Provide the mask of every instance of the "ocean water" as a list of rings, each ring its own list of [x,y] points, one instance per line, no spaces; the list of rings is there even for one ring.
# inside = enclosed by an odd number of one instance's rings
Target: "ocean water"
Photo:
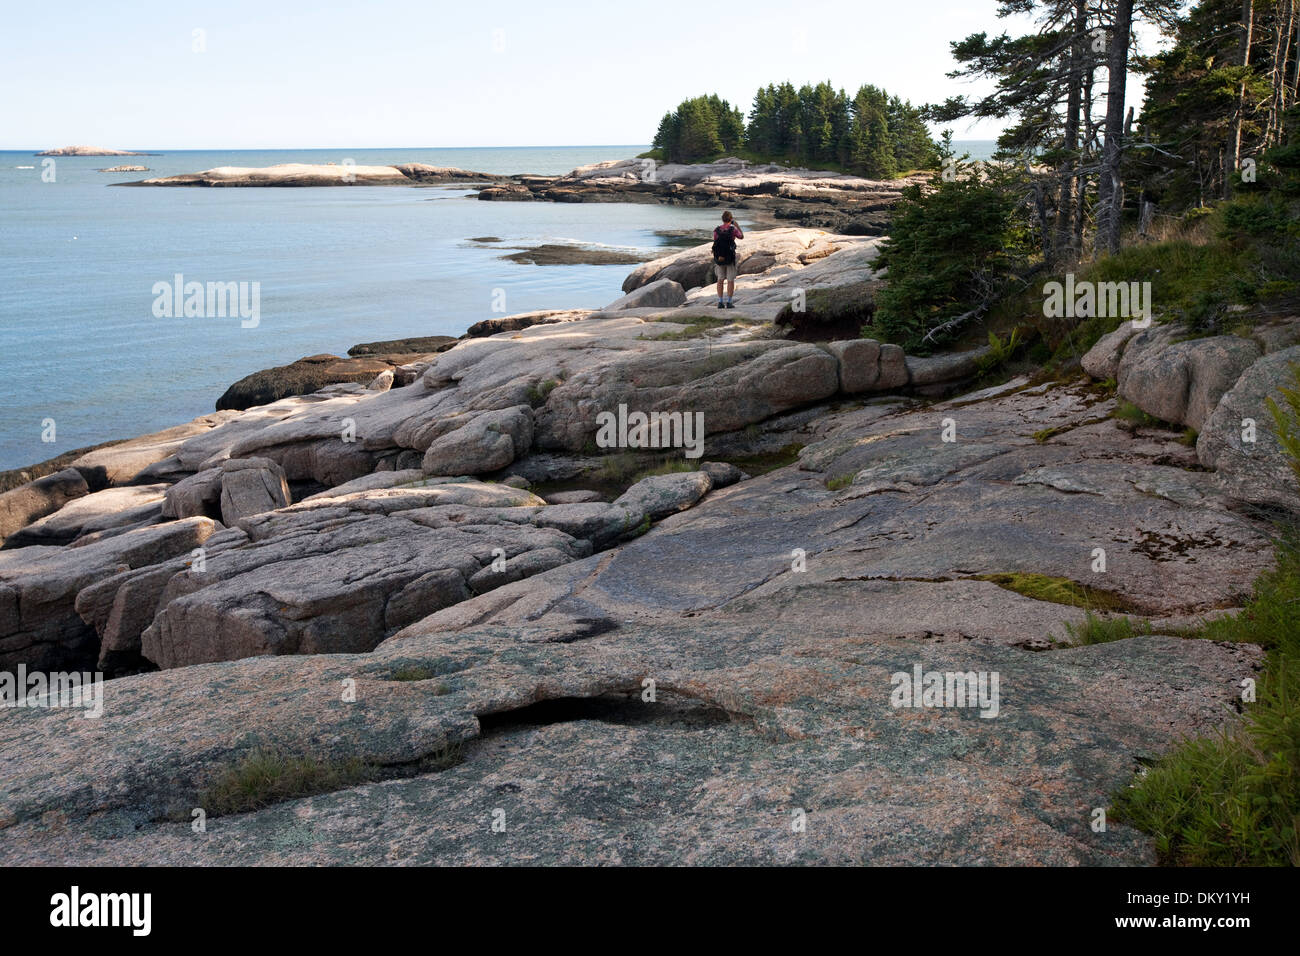
[[[32,464],[76,448],[165,428],[208,413],[229,384],[254,371],[320,352],[343,354],[356,343],[421,335],[460,335],[470,323],[495,315],[547,308],[598,308],[617,298],[629,265],[534,266],[501,259],[512,248],[555,242],[670,253],[658,231],[711,227],[717,211],[636,204],[483,203],[462,187],[174,188],[113,188],[109,184],[229,165],[260,166],[286,162],[380,164],[423,162],[491,173],[560,174],[587,163],[635,156],[645,145],[553,148],[222,151],[170,151],[155,157],[56,157],[53,182],[43,182],[44,160],[25,150],[0,153],[0,470]],[[237,317],[156,317],[154,284],[173,283],[178,274],[187,282],[257,283],[259,316],[256,326]],[[150,173],[98,173],[119,163],[147,165]],[[502,239],[494,245],[468,241],[485,235]]]

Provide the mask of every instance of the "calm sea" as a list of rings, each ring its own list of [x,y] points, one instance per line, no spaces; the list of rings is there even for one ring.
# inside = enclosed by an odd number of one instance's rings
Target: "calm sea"
[[[262,166],[286,162],[380,164],[422,162],[490,173],[561,174],[583,164],[634,156],[646,146],[548,148],[219,151],[172,151],[149,157],[59,157],[52,182],[43,181],[44,165],[29,151],[0,151],[0,470],[31,464],[78,447],[164,428],[208,412],[229,384],[251,372],[323,351],[343,354],[356,343],[420,335],[459,335],[470,323],[508,311],[600,307],[617,298],[629,266],[534,266],[503,261],[504,248],[556,242],[645,251],[664,247],[658,232],[711,225],[716,212],[639,204],[494,203],[477,201],[466,189],[437,187],[203,188],[110,188],[109,184],[229,165]],[[172,282],[178,273],[189,281],[258,283],[260,318],[252,328],[238,318],[155,317],[155,283]],[[121,164],[147,165],[150,173],[104,173],[97,170]],[[491,246],[469,240],[487,235],[503,240]]]

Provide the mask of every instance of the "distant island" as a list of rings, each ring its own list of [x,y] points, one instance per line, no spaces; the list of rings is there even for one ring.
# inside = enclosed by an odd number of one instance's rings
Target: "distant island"
[[[127,186],[205,186],[228,187],[257,186],[308,186],[446,184],[468,181],[477,182],[504,182],[508,177],[454,168],[415,163],[396,165],[362,165],[346,162],[321,164],[286,163],[265,167],[242,167],[224,166],[198,172],[117,184]]]
[[[155,153],[139,152],[109,149],[105,148],[81,145],[66,146],[35,153],[36,156],[141,156],[162,155]]]
[[[99,169],[98,171],[107,173],[122,172],[135,172],[150,171],[149,167],[141,165],[120,165],[112,167]]]

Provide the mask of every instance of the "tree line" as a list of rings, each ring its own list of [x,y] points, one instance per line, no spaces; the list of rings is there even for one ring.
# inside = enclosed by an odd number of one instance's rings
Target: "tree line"
[[[829,166],[874,179],[889,179],[907,171],[938,167],[939,150],[928,130],[922,110],[876,86],[865,85],[851,98],[827,82],[797,88],[787,82],[758,89],[748,116],[714,94],[686,100],[662,118],[652,146],[668,162],[698,162],[741,151],[753,158],[786,164]]]
[[[958,66],[949,76],[992,81],[990,93],[976,98],[957,97],[922,108],[928,121],[943,123],[971,117],[1005,122],[993,164],[964,164],[961,157],[945,156],[943,173],[928,189],[905,192],[880,261],[889,271],[889,284],[878,306],[881,321],[912,341],[933,344],[953,335],[1040,273],[1057,273],[1120,254],[1125,245],[1147,241],[1157,216],[1174,225],[1212,211],[1218,238],[1251,244],[1254,265],[1241,282],[1253,289],[1298,287],[1297,189],[1300,157],[1297,75],[1300,68],[1299,0],[1199,0],[1185,10],[1183,0],[1000,0],[997,16],[1026,15],[1037,27],[1025,35],[975,33],[950,44]],[[1168,41],[1163,52],[1144,54],[1135,43],[1135,26],[1156,27]],[[1125,95],[1130,73],[1146,78],[1141,117]],[[1227,292],[1216,288],[1204,294],[1216,309]],[[970,227],[956,229],[952,216],[964,216]]]
[[[1254,160],[1285,140],[1288,110],[1296,103],[1298,0],[1202,0],[1181,17],[1182,0],[1008,0],[999,7],[999,16],[1031,15],[1040,27],[1025,36],[974,34],[951,45],[960,67],[950,76],[993,79],[996,91],[976,101],[958,97],[925,109],[928,118],[944,122],[966,117],[1002,119],[1011,123],[999,139],[999,158],[1026,168],[1023,187],[1033,212],[1038,242],[1048,263],[1077,261],[1089,252],[1116,252],[1120,248],[1126,201],[1140,216],[1144,202],[1157,202],[1174,211],[1229,197],[1241,183],[1250,181]],[[1142,22],[1159,28],[1173,43],[1165,53],[1140,57],[1135,48],[1133,27]],[[1126,103],[1126,83],[1130,70],[1147,76],[1143,113],[1135,128],[1134,107]]]

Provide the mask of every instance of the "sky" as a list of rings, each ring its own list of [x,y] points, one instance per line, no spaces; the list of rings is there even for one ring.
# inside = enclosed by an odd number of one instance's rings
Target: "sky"
[[[479,6],[408,0],[270,0],[211,3],[67,0],[8,4],[0,37],[0,148],[37,149],[75,144],[144,149],[617,145],[649,143],[662,115],[687,97],[713,92],[748,112],[756,88],[772,82],[829,82],[851,93],[868,82],[918,104],[981,88],[952,78],[949,42],[979,30],[1000,31],[995,0],[749,0],[721,3],[672,0],[632,3],[500,0]],[[956,139],[992,139],[1000,125],[963,122],[952,125]]]

